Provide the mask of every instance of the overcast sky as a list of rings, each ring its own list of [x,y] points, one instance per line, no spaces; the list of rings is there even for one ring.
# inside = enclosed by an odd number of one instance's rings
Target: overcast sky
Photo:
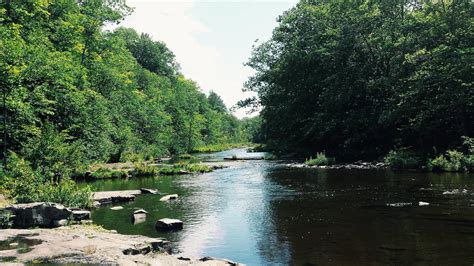
[[[211,89],[220,95],[228,107],[233,106],[237,101],[245,98],[250,95],[242,92],[242,85],[252,73],[251,69],[242,65],[249,59],[252,46],[257,38],[261,41],[269,39],[273,28],[277,25],[276,18],[286,10],[295,5],[298,0],[270,0],[237,1],[221,0],[217,1],[201,0],[176,0],[172,1],[156,0],[127,0],[128,5],[135,8],[134,12],[121,23],[122,26],[133,28],[139,32],[149,33],[154,39],[163,41],[174,53],[184,75],[197,82],[206,95]],[[241,118],[246,115],[244,110],[237,110],[236,115]]]

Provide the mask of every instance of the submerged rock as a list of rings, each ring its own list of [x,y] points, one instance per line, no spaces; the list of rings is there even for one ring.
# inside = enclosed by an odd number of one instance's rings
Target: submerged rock
[[[178,198],[178,195],[176,194],[169,194],[171,195],[167,195],[161,198],[160,197],[160,201],[165,201],[174,200]]]
[[[419,203],[418,201],[418,205],[421,206],[427,206],[431,204],[427,202],[420,201]]]
[[[157,221],[155,226],[157,230],[162,231],[175,231],[183,229],[183,222],[177,219],[164,218]]]
[[[400,202],[402,203],[395,203],[387,204],[387,206],[392,207],[402,207],[411,206],[414,204],[412,203],[406,203]]]
[[[125,209],[121,206],[113,206],[115,207],[111,207],[110,210],[121,210]]]

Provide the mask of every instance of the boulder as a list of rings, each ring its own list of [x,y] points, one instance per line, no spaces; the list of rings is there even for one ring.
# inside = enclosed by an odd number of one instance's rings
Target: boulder
[[[68,220],[67,219],[63,219],[61,220],[54,220],[53,222],[53,226],[56,227],[66,226],[68,224]]]
[[[165,218],[157,221],[155,226],[157,230],[162,231],[175,231],[183,229],[183,222],[177,219],[173,219]]]
[[[141,193],[144,194],[157,194],[159,193],[158,190],[145,188],[140,188]]]
[[[171,195],[167,195],[161,198],[160,197],[160,201],[165,201],[174,200],[178,198],[178,195],[176,194],[169,194]]]
[[[58,226],[58,222],[54,221],[66,220],[72,215],[72,211],[60,204],[45,202],[38,202],[36,203],[17,204],[7,207],[6,209],[12,212],[14,216],[13,222],[13,226],[19,228],[35,227],[36,226],[41,227],[45,227],[49,228]]]
[[[148,212],[142,209],[135,210],[132,216],[132,223],[134,224],[138,224],[146,221],[146,215]]]
[[[143,209],[137,209],[139,210],[135,210],[134,213],[135,214],[147,214],[148,212]]]

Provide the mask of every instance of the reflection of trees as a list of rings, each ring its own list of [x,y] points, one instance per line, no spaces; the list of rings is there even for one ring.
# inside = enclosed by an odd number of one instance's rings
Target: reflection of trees
[[[369,265],[374,264],[387,265],[399,265],[419,263],[424,264],[460,264],[474,259],[474,255],[470,250],[474,243],[472,226],[466,226],[474,221],[474,214],[465,207],[457,207],[452,205],[423,207],[391,208],[383,207],[383,204],[394,202],[416,202],[420,194],[419,187],[426,187],[435,182],[457,187],[467,184],[472,187],[474,181],[460,178],[451,179],[451,185],[446,177],[414,173],[393,173],[381,171],[326,171],[311,169],[297,169],[285,170],[266,171],[265,179],[273,185],[267,187],[279,187],[280,196],[275,191],[267,192],[267,211],[272,220],[271,232],[263,231],[259,245],[262,255],[273,258],[280,247],[271,245],[276,242],[283,243],[288,250],[284,253],[290,255],[284,263],[291,265]],[[439,193],[431,196],[433,201],[442,197]]]

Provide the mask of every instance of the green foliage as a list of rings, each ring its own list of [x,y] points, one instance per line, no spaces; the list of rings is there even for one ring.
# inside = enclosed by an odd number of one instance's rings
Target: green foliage
[[[384,157],[384,161],[388,164],[389,164],[391,168],[398,169],[413,169],[419,167],[421,162],[418,156],[412,151],[405,149],[401,149],[397,150],[392,150]]]
[[[133,176],[138,176],[136,177],[145,176],[170,175],[186,174],[191,173],[204,173],[211,172],[212,168],[206,165],[198,164],[191,164],[183,162],[179,163],[170,165],[164,165],[158,166],[152,165],[136,164],[134,169],[129,173]]]
[[[243,133],[240,122],[227,109],[221,98],[212,91],[207,97],[196,83],[181,75],[174,55],[163,42],[155,41],[147,34],[139,34],[133,29],[119,28],[112,32],[103,31],[104,25],[121,21],[132,10],[122,1],[54,1],[32,0],[28,1],[9,1],[0,6],[0,80],[2,115],[7,123],[0,123],[0,130],[7,136],[3,143],[7,149],[18,154],[11,161],[19,164],[17,169],[10,169],[12,178],[26,180],[15,185],[16,200],[27,201],[35,197],[34,189],[52,179],[65,180],[69,176],[85,172],[89,163],[128,161],[138,162],[169,155],[187,153],[200,146],[245,142],[249,136]],[[101,170],[95,173],[96,177],[113,177],[123,174]],[[50,184],[55,188],[69,187],[67,183]],[[61,197],[63,190],[51,191]],[[21,193],[29,197],[23,200]]]
[[[325,155],[326,154],[322,152],[318,152],[315,158],[311,158],[304,163],[310,166],[323,166],[330,165],[332,160]]]
[[[472,160],[473,158],[473,154],[466,155],[461,152],[454,150],[448,150],[445,155],[440,155],[437,157],[428,161],[428,168],[433,171],[461,172],[463,171],[474,170],[474,165]]]
[[[0,210],[0,229],[7,229],[12,227],[13,225],[12,213],[9,211],[4,210]]]
[[[248,145],[248,143],[226,143],[222,144],[214,144],[197,147],[194,150],[194,152],[204,153],[211,152],[217,152],[231,149],[244,147]]]
[[[31,167],[30,163],[19,157],[13,153],[10,157],[8,168],[6,172],[7,180],[2,187],[8,197],[19,203],[39,202],[43,201],[59,203],[69,207],[78,207],[82,208],[91,206],[90,187],[79,188],[69,177],[53,176],[53,173],[47,173],[43,176],[42,171],[34,171]]]
[[[240,105],[259,109],[262,123],[261,135],[270,148],[278,150],[324,150],[348,160],[357,159],[375,159],[386,154],[393,146],[410,147],[422,154],[428,154],[434,146],[441,151],[458,147],[460,136],[473,134],[474,106],[472,63],[472,50],[474,37],[472,27],[473,4],[469,1],[315,1],[303,0],[278,18],[279,25],[274,29],[271,39],[256,46],[247,65],[254,69],[255,73],[245,84],[246,90],[256,92],[258,96],[241,101]]]

